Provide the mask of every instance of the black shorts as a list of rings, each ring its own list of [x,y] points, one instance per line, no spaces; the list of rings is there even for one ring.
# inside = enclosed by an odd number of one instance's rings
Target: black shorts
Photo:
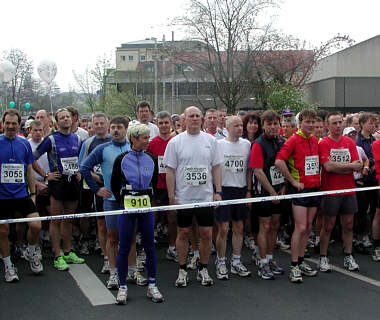
[[[100,212],[104,211],[103,208],[103,197],[101,197],[94,195],[95,202],[95,206],[94,209],[96,212]],[[105,216],[98,216],[95,218],[99,219],[103,219],[104,221],[105,217]]]
[[[11,219],[15,218],[15,212],[19,213],[22,217],[26,217],[31,214],[33,213],[37,213],[37,209],[32,199],[28,197],[23,197],[25,198],[11,199],[0,199],[0,205],[1,209],[0,218],[3,219]]]
[[[266,217],[270,217],[274,214],[276,214],[280,215],[284,213],[286,209],[286,205],[285,201],[281,200],[279,204],[274,204],[272,201],[258,202],[256,208],[255,206],[256,212],[258,217],[262,217],[262,218]]]
[[[164,206],[169,205],[169,201],[167,189],[156,189],[155,192],[154,197],[154,201],[155,201],[157,206]]]
[[[246,204],[234,204],[236,205],[219,206],[215,211],[215,220],[219,222],[240,221],[244,221],[247,217],[247,208]],[[246,188],[228,187],[222,187],[222,199],[227,200],[242,199],[246,197],[247,190]]]
[[[337,195],[327,195],[323,197],[322,204],[322,215],[333,217],[339,215],[337,214],[344,215],[355,214],[358,210],[356,194],[345,194],[341,195]]]
[[[212,227],[214,223],[214,209],[210,207],[205,207],[203,208],[202,208],[178,210],[177,215],[177,223],[178,227],[182,228],[186,228],[191,227],[194,215],[196,218],[197,222],[200,227]]]
[[[36,207],[38,212],[40,216],[45,216],[48,214],[47,207],[50,206],[50,196],[47,192],[46,194],[36,196]]]
[[[321,196],[310,196],[312,197],[293,198],[292,200],[292,204],[297,206],[308,207],[319,207],[321,203]],[[318,188],[306,188],[301,191],[298,191],[293,188],[292,188],[289,193],[295,194],[296,193],[302,193],[317,192],[321,190]]]
[[[80,184],[77,180],[75,176],[68,177],[64,175],[59,181],[49,181],[48,187],[50,195],[55,199],[59,201],[75,201],[79,200],[80,196]]]

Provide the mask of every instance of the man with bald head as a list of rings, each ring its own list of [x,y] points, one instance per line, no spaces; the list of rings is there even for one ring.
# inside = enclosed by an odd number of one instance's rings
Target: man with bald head
[[[249,165],[250,151],[250,141],[241,138],[243,131],[243,123],[240,117],[236,116],[231,116],[226,119],[227,137],[218,141],[219,146],[223,156],[222,171],[222,198],[225,200],[239,199],[251,196],[250,192],[247,192],[247,185],[249,185],[248,191],[251,189],[251,182]],[[232,274],[236,274],[242,277],[248,277],[251,273],[242,263],[240,258],[241,254],[243,239],[243,222],[247,217],[247,208],[245,204],[217,207],[215,216],[218,226],[218,231],[216,241],[217,254],[216,269],[217,278],[221,280],[228,279],[228,270],[226,266],[226,242],[229,229],[229,224],[232,220],[232,244],[233,250],[231,260],[230,269]]]
[[[170,205],[205,202],[210,201],[220,201],[222,192],[221,185],[221,164],[223,159],[216,139],[211,135],[201,131],[202,113],[197,107],[193,106],[185,110],[186,131],[176,136],[170,140],[165,151],[163,163],[166,167],[166,180]],[[205,208],[187,209],[178,211],[177,218],[178,231],[176,243],[179,265],[179,274],[175,284],[178,287],[186,287],[188,282],[187,264],[188,242],[194,215],[198,223],[200,238],[200,260],[197,278],[205,287],[213,284],[213,279],[209,276],[207,268],[212,242],[213,210],[210,206]]]
[[[36,120],[38,120],[42,122],[43,124],[43,136],[45,137],[51,133],[51,129],[49,125],[50,125],[50,120],[49,115],[47,111],[43,109],[39,110],[38,110],[36,114]]]

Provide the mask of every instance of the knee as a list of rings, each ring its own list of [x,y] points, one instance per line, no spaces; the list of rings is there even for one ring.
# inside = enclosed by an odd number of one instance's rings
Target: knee
[[[234,234],[242,236],[243,235],[243,231],[244,227],[243,228],[243,223],[239,221],[240,222],[235,223],[233,226],[233,232]]]
[[[212,228],[200,228],[199,232],[200,236],[201,239],[205,241],[212,241]]]
[[[306,235],[308,232],[308,226],[305,224],[298,224],[296,227],[296,228],[301,235]]]
[[[261,222],[260,225],[260,232],[269,233],[271,230],[271,224],[268,220],[268,222]]]
[[[8,238],[9,230],[8,226],[2,225],[0,225],[0,238],[5,239],[3,238]]]
[[[29,224],[29,228],[31,232],[31,233],[35,234],[40,232],[41,228],[41,222],[39,221],[34,221],[30,223]]]
[[[218,236],[223,239],[225,239],[227,236],[229,229],[229,228],[228,224],[219,224],[218,227]]]
[[[177,238],[182,241],[188,240],[190,236],[191,233],[190,228],[179,228],[177,235]]]
[[[271,224],[270,228],[271,226],[271,231],[278,231],[280,227],[280,220],[272,220]]]

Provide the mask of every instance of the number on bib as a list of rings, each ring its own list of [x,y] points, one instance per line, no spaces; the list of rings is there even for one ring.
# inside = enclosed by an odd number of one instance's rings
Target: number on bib
[[[158,162],[159,174],[163,174],[166,173],[166,167],[163,163],[164,156],[158,156]]]
[[[244,170],[245,165],[244,156],[236,155],[230,155],[224,154],[224,170],[227,172],[236,173],[243,172]]]
[[[24,170],[24,165],[22,164],[9,164],[3,163],[1,166],[1,183],[25,183]]]
[[[315,155],[317,156],[306,156],[305,159],[305,174],[306,176],[310,175],[314,175],[319,173],[319,156]]]
[[[351,161],[351,156],[349,150],[349,149],[344,148],[346,149],[331,149],[330,152],[330,160],[335,162],[342,163],[350,163]]]
[[[274,186],[285,182],[285,179],[281,172],[279,171],[277,167],[273,166],[271,167],[270,168],[270,174],[273,187]]]
[[[207,166],[195,166],[189,167],[191,166],[186,166],[184,169],[184,181],[186,185],[195,186],[203,185],[207,183],[208,177],[208,170]]]
[[[63,170],[62,173],[66,175],[74,175],[79,171],[78,158],[79,157],[71,157],[67,158],[61,158],[61,162]]]
[[[126,195],[128,196],[124,196],[124,207],[125,209],[132,208],[140,208],[151,207],[150,199],[148,195],[135,196],[131,195]]]

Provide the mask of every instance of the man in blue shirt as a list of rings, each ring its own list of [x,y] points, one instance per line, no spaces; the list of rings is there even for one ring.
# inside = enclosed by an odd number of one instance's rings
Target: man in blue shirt
[[[0,135],[0,168],[1,172],[0,195],[0,205],[2,209],[0,215],[0,219],[5,219],[14,218],[15,212],[19,212],[24,217],[38,217],[35,201],[36,191],[32,166],[33,160],[33,156],[31,148],[27,140],[21,137],[17,136],[21,121],[21,117],[18,111],[13,109],[5,110],[3,117],[4,135]],[[29,244],[25,252],[25,258],[29,261],[31,269],[34,273],[39,274],[44,270],[36,252],[36,244],[39,238],[39,234],[41,227],[40,221],[33,221],[28,223],[29,227],[27,238]],[[10,257],[9,242],[8,238],[9,228],[9,224],[0,224],[0,253],[5,266],[5,278],[6,282],[14,282],[19,280],[17,270],[12,263]]]

